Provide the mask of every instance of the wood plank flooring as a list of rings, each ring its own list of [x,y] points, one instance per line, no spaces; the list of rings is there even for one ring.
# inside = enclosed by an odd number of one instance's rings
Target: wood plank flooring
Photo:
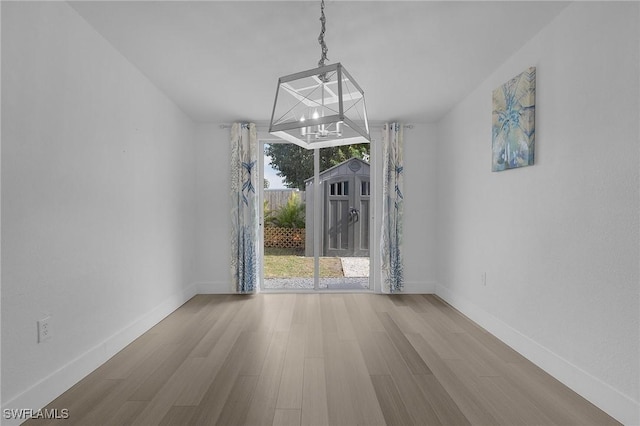
[[[216,295],[197,295],[45,408],[70,410],[68,420],[31,420],[25,424],[100,425],[488,425],[604,425],[619,424],[435,296],[427,295],[338,294],[262,294],[254,296]]]

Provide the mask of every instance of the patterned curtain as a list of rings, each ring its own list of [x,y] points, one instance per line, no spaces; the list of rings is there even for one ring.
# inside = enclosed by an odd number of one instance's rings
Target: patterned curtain
[[[403,186],[403,126],[398,123],[384,124],[382,141],[383,159],[383,203],[381,251],[382,279],[383,291],[393,293],[403,291],[404,284],[402,246]]]
[[[231,181],[232,215],[231,256],[232,290],[237,293],[251,293],[255,291],[257,286],[257,259],[256,248],[258,237],[259,210],[257,206],[257,153],[258,149],[256,128],[254,123],[233,123],[231,131]]]

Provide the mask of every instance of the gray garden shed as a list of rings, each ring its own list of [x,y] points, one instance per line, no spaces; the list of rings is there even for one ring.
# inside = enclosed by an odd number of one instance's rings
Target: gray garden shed
[[[354,257],[369,257],[369,233],[370,201],[371,188],[370,183],[370,164],[358,158],[352,158],[322,172],[319,176],[322,205],[320,218],[321,222],[321,256]],[[310,178],[305,181],[306,193],[306,231],[305,252],[306,256],[313,256],[314,202],[314,179]]]

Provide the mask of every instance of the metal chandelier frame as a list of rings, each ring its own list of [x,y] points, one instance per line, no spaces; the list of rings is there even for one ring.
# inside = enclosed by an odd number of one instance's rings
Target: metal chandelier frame
[[[371,142],[365,102],[364,92],[355,80],[340,63],[325,65],[326,55],[328,50],[324,41],[325,27],[324,0],[321,1],[321,32],[318,38],[322,51],[322,55],[317,68],[288,75],[279,78],[269,129],[270,133],[294,144],[310,149]]]

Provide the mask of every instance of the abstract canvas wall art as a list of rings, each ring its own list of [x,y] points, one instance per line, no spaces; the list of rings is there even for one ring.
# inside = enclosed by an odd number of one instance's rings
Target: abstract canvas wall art
[[[535,102],[536,80],[536,67],[531,67],[526,70],[493,91],[492,145],[492,171],[501,171],[509,169],[533,165],[535,149]]]

